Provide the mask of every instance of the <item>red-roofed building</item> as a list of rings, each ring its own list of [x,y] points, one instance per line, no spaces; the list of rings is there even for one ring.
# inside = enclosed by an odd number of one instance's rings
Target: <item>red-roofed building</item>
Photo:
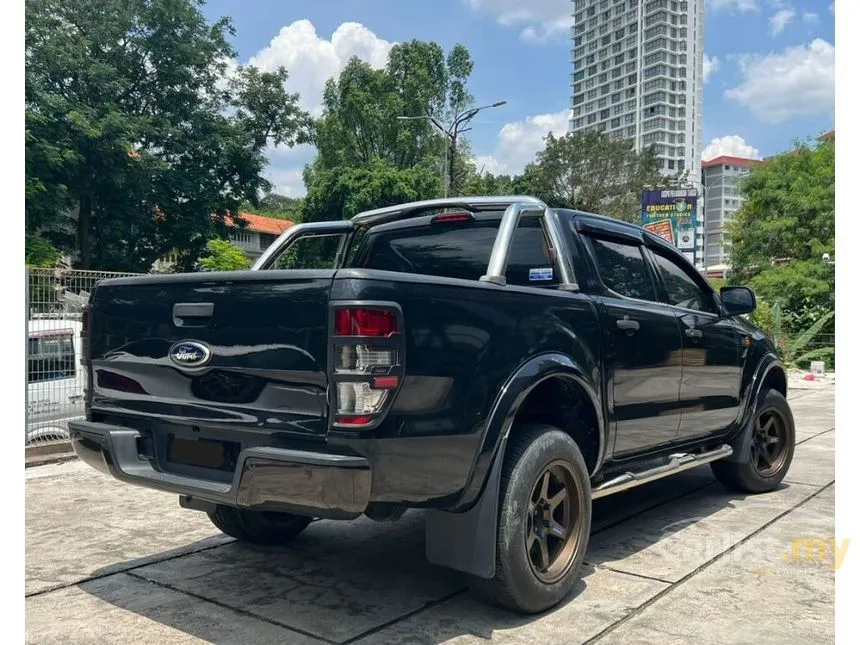
[[[234,225],[229,217],[227,223],[234,228],[229,235],[231,242],[244,251],[252,261],[256,260],[280,235],[293,225],[292,221],[272,218],[249,213],[239,213],[240,218],[247,224],[242,228]]]
[[[232,229],[228,237],[232,243],[243,251],[253,263],[279,236],[293,225],[292,221],[267,217],[255,214],[240,212],[239,216],[245,223],[244,227],[237,226],[231,217],[226,218],[226,222]],[[153,271],[158,272],[169,271],[176,261],[176,254],[170,254],[154,264]]]

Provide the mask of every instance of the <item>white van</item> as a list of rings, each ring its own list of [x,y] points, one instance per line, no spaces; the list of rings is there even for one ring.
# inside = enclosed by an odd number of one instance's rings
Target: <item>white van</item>
[[[27,444],[68,438],[67,421],[84,416],[84,394],[85,382],[83,368],[81,364],[81,322],[73,317],[34,319],[28,322],[27,426],[26,439]]]

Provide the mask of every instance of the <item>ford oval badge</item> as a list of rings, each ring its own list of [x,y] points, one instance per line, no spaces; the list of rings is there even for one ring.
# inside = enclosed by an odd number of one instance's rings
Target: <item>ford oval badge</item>
[[[211,358],[211,351],[207,346],[201,343],[192,341],[183,341],[172,346],[169,352],[170,359],[176,364],[182,367],[190,368],[201,367],[209,362]]]

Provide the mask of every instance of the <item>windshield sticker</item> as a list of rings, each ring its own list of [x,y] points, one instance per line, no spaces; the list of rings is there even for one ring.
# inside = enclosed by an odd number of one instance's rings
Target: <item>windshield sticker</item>
[[[543,268],[531,268],[529,271],[529,281],[551,281],[553,278],[553,271],[552,267],[547,267]]]

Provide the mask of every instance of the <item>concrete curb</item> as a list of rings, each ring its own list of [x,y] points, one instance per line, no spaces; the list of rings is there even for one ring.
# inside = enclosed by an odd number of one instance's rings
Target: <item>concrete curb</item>
[[[60,441],[39,445],[25,446],[25,467],[29,467],[55,463],[60,463],[78,458],[72,450],[70,441]]]
[[[78,459],[77,455],[73,452],[44,455],[25,458],[25,468],[35,467],[45,465],[62,463]]]

